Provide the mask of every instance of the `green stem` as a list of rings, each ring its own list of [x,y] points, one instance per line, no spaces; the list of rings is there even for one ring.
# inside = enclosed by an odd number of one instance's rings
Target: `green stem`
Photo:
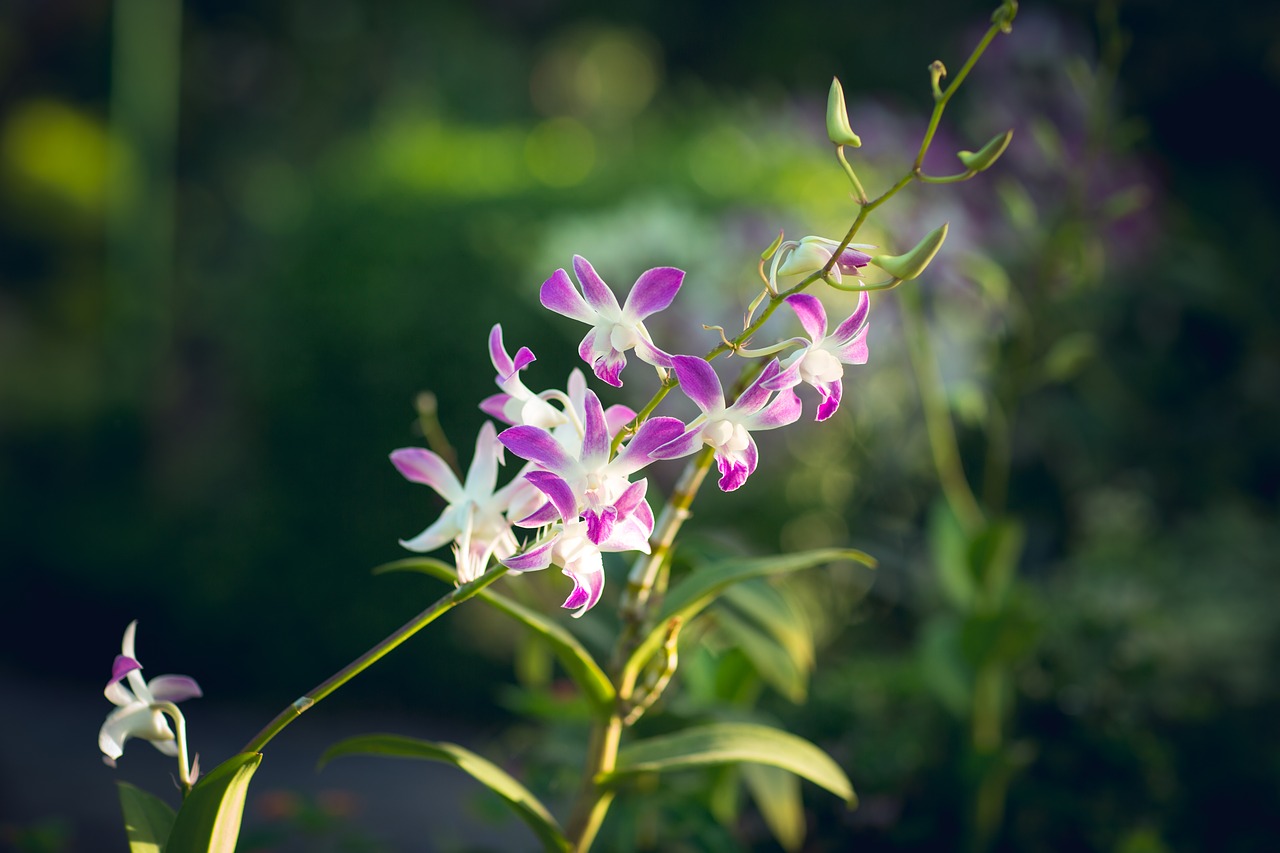
[[[935,466],[944,495],[960,522],[968,532],[973,533],[983,524],[983,515],[964,473],[944,384],[925,326],[920,294],[917,288],[903,288],[900,299],[902,323],[910,360],[917,382]]]
[[[939,97],[935,99],[935,105],[913,167],[913,174],[919,175],[924,159],[936,133],[942,114],[951,98],[995,37],[1001,32],[1001,24],[993,22],[965,63]]]
[[[171,718],[175,727],[175,736],[178,752],[177,760],[179,767],[178,779],[184,800],[190,792],[195,782],[191,777],[191,770],[189,761],[184,717],[180,710],[171,702],[156,702],[151,705],[152,710],[158,710]]]
[[[361,656],[307,693],[283,710],[241,749],[241,753],[258,752],[281,731],[305,712],[407,640],[421,629],[452,608],[472,597],[504,575],[508,568],[499,564],[475,580],[457,587],[434,603]]]
[[[861,183],[845,157],[843,145],[836,145],[836,155],[843,169],[855,188],[857,195],[858,202],[865,205],[869,199]]]

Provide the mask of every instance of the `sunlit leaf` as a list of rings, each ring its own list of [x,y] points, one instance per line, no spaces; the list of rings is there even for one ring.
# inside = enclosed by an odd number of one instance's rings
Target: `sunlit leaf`
[[[713,611],[716,626],[749,661],[757,673],[764,681],[793,702],[802,703],[806,697],[808,684],[806,674],[797,667],[793,659],[777,641],[758,627],[736,616],[725,608],[718,608]]]
[[[808,780],[842,798],[851,806],[856,804],[856,797],[846,773],[823,751],[808,741],[778,729],[752,723],[715,723],[691,728],[672,734],[650,738],[632,743],[620,750],[615,770],[600,777],[604,782],[624,779],[638,774],[740,763],[755,763],[781,768]]]
[[[495,764],[463,747],[449,743],[428,741],[387,734],[373,734],[354,737],[340,742],[326,750],[319,762],[321,767],[334,758],[355,755],[379,755],[436,761],[451,764],[461,769],[504,799],[534,832],[548,851],[567,851],[570,846],[557,822],[541,802],[518,781]]]
[[[166,853],[234,853],[239,833],[248,786],[262,759],[262,753],[247,753],[234,756],[216,767],[196,784],[181,806],[164,849]]]
[[[745,764],[740,768],[743,781],[775,838],[786,851],[798,851],[803,844],[806,831],[805,819],[799,781],[797,777],[782,769],[761,764]]]
[[[573,634],[557,622],[498,593],[485,589],[478,593],[477,597],[533,630],[547,641],[568,673],[585,693],[597,713],[608,714],[612,709],[615,693],[612,682],[590,653]],[[409,558],[382,565],[374,570],[375,574],[403,571],[420,572],[448,582],[457,582],[455,569],[444,562],[427,558]]]
[[[671,589],[665,599],[661,614],[652,631],[639,645],[631,657],[630,665],[641,664],[653,656],[662,643],[671,619],[680,618],[686,623],[705,608],[728,587],[750,579],[797,571],[842,560],[859,562],[874,569],[876,562],[874,558],[860,551],[849,549],[821,549],[812,551],[750,559],[733,559],[699,568]]]
[[[173,809],[166,803],[153,795],[125,782],[117,782],[130,853],[161,853],[170,834],[176,815]]]
[[[787,595],[764,580],[734,585],[726,590],[725,598],[755,621],[778,641],[790,656],[800,672],[812,672],[815,657],[813,634],[806,617],[790,599]]]

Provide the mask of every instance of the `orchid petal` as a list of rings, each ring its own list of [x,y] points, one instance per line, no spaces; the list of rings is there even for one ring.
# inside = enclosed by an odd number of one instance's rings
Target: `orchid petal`
[[[864,333],[835,351],[836,358],[843,363],[859,365],[866,364],[869,358],[869,350],[866,339],[864,326]]]
[[[869,295],[865,291],[860,293],[858,305],[850,316],[838,325],[832,336],[836,342],[843,345],[863,331],[869,315],[870,301]]]
[[[838,380],[833,382],[820,384],[815,386],[823,399],[818,407],[815,420],[823,421],[831,417],[838,410],[842,396],[842,382]]]
[[[785,301],[795,312],[802,326],[811,339],[816,342],[821,340],[826,336],[827,324],[827,317],[823,306],[820,300],[811,294],[799,293],[787,297]]]
[[[615,435],[625,426],[635,419],[636,411],[627,406],[616,403],[605,410],[605,421],[607,430],[611,435]]]
[[[783,389],[762,411],[743,419],[744,425],[750,430],[766,430],[773,429],[793,423],[798,420],[802,412],[802,402],[792,389]]]
[[[642,479],[630,485],[614,503],[614,507],[620,517],[630,516],[644,501],[647,490],[647,479]]]
[[[672,356],[654,345],[642,336],[635,344],[635,353],[642,361],[658,367],[668,368],[672,366]]]
[[[122,641],[122,647],[121,656],[128,658],[137,659],[135,648],[135,643],[137,620],[132,620],[125,630]]]
[[[717,455],[716,459],[718,469],[722,476],[718,483],[719,488],[726,492],[733,491],[741,487],[757,466],[758,458],[758,450],[753,438],[742,453],[740,458]]]
[[[534,511],[516,522],[517,526],[528,528],[535,528],[544,526],[560,518],[560,513],[554,504],[544,499],[542,505]]]
[[[609,537],[617,522],[620,514],[617,508],[613,506],[608,506],[599,511],[591,510],[586,510],[582,515],[587,527],[587,538],[594,544],[598,544]]]
[[[616,321],[620,318],[621,309],[614,294],[596,272],[591,264],[583,257],[575,255],[573,259],[573,265],[576,276],[581,284],[586,301],[595,312],[606,320]],[[596,318],[585,321],[595,323]]]
[[[567,522],[578,518],[577,501],[572,489],[565,480],[553,473],[545,471],[535,471],[525,474],[525,478],[546,495],[555,506],[563,520]]]
[[[467,473],[464,489],[465,494],[473,497],[492,494],[497,481],[497,467],[502,458],[502,445],[496,441],[496,430],[491,422],[487,421],[481,427],[477,436],[473,458]]]
[[[566,609],[577,609],[573,614],[573,618],[579,618],[597,604],[601,597],[604,584],[604,574],[602,568],[593,571],[579,572],[573,572],[566,568],[562,572],[571,578],[575,585],[573,590],[562,606]]]
[[[571,282],[568,275],[564,269],[559,269],[545,281],[540,290],[540,302],[544,307],[563,316],[593,325],[596,321],[596,312],[591,309]]]
[[[497,436],[499,442],[517,456],[537,463],[550,470],[557,471],[564,471],[572,461],[563,448],[550,433],[543,429],[531,426],[515,426],[504,431]]]
[[[771,392],[768,387],[781,372],[780,364],[777,359],[773,359],[752,383],[735,401],[729,410],[737,413],[747,415],[753,414],[765,406]]]
[[[112,674],[107,686],[109,687],[116,684],[126,677],[129,672],[142,669],[142,665],[134,658],[123,655],[117,655],[113,662]]]
[[[594,468],[607,462],[610,449],[610,438],[602,405],[595,392],[587,391],[584,403],[585,414],[583,443],[579,459],[586,468]]]
[[[202,697],[203,693],[196,681],[188,676],[167,674],[155,677],[148,682],[148,686],[152,693],[155,700],[163,702],[179,702],[189,699]]]
[[[672,356],[672,366],[679,380],[682,391],[705,413],[724,407],[724,396],[721,384],[714,370],[709,363],[700,358],[682,355]]]
[[[422,448],[400,448],[390,454],[391,461],[404,477],[412,482],[422,483],[431,487],[451,504],[465,498],[464,490],[453,471],[437,454]]]
[[[684,423],[677,418],[667,417],[653,417],[641,424],[635,435],[609,465],[610,472],[625,477],[646,466],[655,458],[651,455],[657,448],[668,444],[681,436],[686,430]]]
[[[527,552],[510,557],[501,561],[503,565],[516,572],[533,571],[545,569],[551,564],[553,547],[556,540],[552,539]]]
[[[600,380],[615,387],[622,387],[622,383],[619,377],[627,362],[625,355],[615,350],[610,350],[602,355],[598,355],[592,364],[593,371]]]
[[[409,550],[420,553],[426,553],[437,549],[456,538],[461,531],[456,519],[457,512],[446,509],[439,519],[416,536],[408,540],[398,540],[400,545]]]
[[[703,446],[703,425],[688,430],[683,434],[675,439],[650,451],[649,455],[655,459],[670,459],[679,458],[694,453]]]
[[[648,270],[639,277],[627,297],[623,309],[623,321],[639,320],[668,307],[680,289],[685,273],[681,270],[669,267],[660,267]]]
[[[505,392],[487,397],[478,406],[483,412],[496,419],[508,424],[514,425],[518,423],[507,414],[506,407],[514,398]]]

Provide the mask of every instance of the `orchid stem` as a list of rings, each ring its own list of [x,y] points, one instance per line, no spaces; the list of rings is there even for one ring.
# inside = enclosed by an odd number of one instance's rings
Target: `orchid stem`
[[[243,753],[258,752],[287,726],[305,712],[403,643],[424,627],[452,608],[472,597],[504,575],[508,568],[499,564],[469,583],[461,585],[442,597],[368,651],[284,709],[239,751]]]
[[[195,782],[192,778],[191,767],[189,760],[184,716],[173,702],[156,702],[151,705],[152,710],[157,710],[169,717],[173,721],[175,728],[175,735],[178,752],[179,781],[184,800],[190,792]]]

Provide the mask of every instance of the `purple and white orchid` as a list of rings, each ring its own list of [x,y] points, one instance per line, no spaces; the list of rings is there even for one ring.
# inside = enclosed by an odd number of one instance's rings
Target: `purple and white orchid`
[[[654,459],[678,458],[696,452],[705,444],[712,447],[720,474],[719,487],[726,492],[741,487],[757,466],[758,450],[750,432],[777,428],[794,422],[799,418],[802,408],[800,400],[790,388],[783,388],[770,400],[772,391],[768,384],[781,372],[777,359],[772,360],[757,378],[730,406],[726,405],[722,386],[711,365],[703,359],[690,356],[676,355],[672,361],[681,389],[703,412],[688,425],[682,435],[650,452]]]
[[[865,364],[869,356],[867,339],[870,296],[862,291],[855,311],[838,326],[833,334],[827,336],[827,318],[821,300],[809,294],[793,294],[784,300],[796,313],[809,338],[792,339],[804,346],[782,362],[782,371],[765,384],[771,390],[790,388],[803,382],[812,385],[823,398],[817,410],[816,421],[826,420],[838,410],[842,395],[843,364]]]
[[[647,317],[665,308],[672,302],[682,283],[685,272],[675,268],[663,267],[647,270],[638,278],[622,306],[588,261],[575,255],[573,261],[574,270],[582,289],[581,294],[563,269],[558,270],[541,286],[540,299],[543,306],[564,316],[586,323],[592,327],[579,346],[579,354],[601,380],[616,387],[621,387],[620,373],[626,364],[625,352],[634,349],[640,359],[661,369],[670,366],[670,356],[656,347],[642,321]]]
[[[513,359],[504,347],[501,324],[495,324],[490,333],[488,343],[490,358],[497,374],[496,381],[502,393],[488,397],[480,403],[481,410],[493,417],[508,424],[530,424],[548,429],[552,429],[568,422],[568,415],[551,405],[544,397],[554,396],[556,392],[533,393],[521,381],[519,373],[537,359],[528,347],[521,347]]]
[[[136,619],[128,625],[124,633],[121,652],[114,660],[111,677],[103,693],[117,707],[108,715],[99,732],[99,746],[106,764],[113,767],[123,752],[125,743],[132,737],[150,741],[161,753],[174,757],[185,756],[185,744],[179,745],[163,711],[156,707],[157,703],[173,703],[202,696],[202,691],[194,679],[183,675],[161,675],[147,681],[141,674],[142,666],[137,659],[135,648]],[[186,767],[181,772],[186,776]]]
[[[491,556],[502,559],[516,552],[517,543],[506,515],[514,506],[521,515],[541,502],[529,502],[538,496],[521,477],[496,491],[497,468],[503,452],[492,423],[486,421],[478,434],[473,459],[464,485],[439,455],[422,448],[400,448],[390,454],[391,461],[406,479],[430,486],[449,503],[436,521],[410,540],[400,540],[401,546],[416,552],[429,552],[452,541],[459,580],[465,584],[482,575]]]

